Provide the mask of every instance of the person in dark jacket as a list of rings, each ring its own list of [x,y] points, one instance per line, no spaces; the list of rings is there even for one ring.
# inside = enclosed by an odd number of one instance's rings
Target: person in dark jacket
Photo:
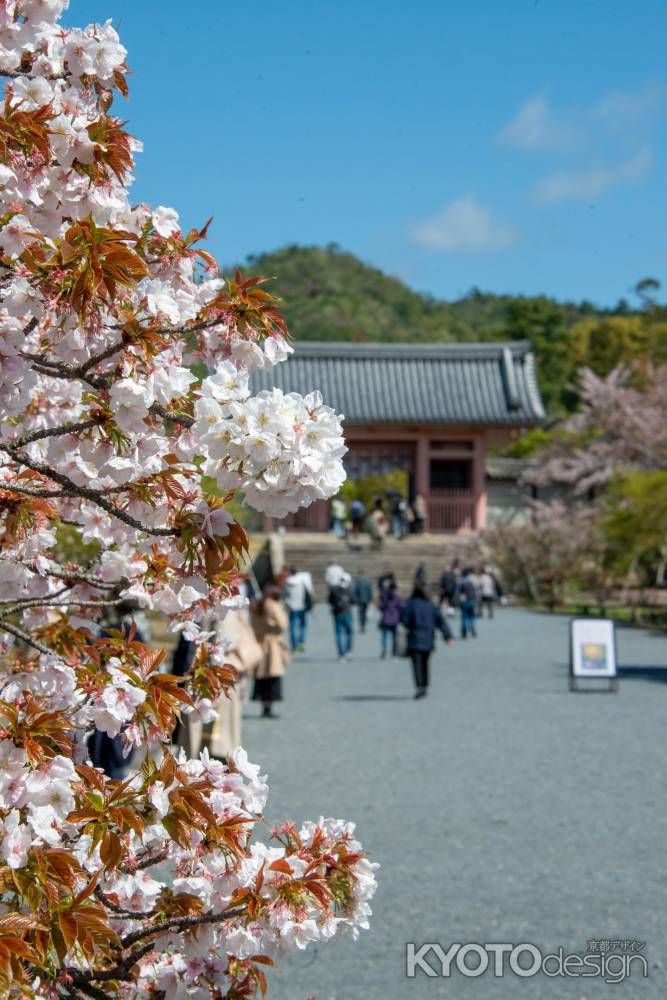
[[[465,568],[457,586],[457,598],[461,613],[461,637],[466,640],[468,633],[476,637],[477,608],[478,598],[478,589],[474,580],[471,568]]]
[[[348,573],[344,572],[338,583],[332,586],[329,593],[329,603],[331,607],[333,617],[336,642],[339,660],[343,661],[349,658],[352,649],[353,639],[353,626],[351,609],[352,605],[352,597],[351,578]]]
[[[388,569],[387,569],[378,577],[378,592],[380,597],[385,588],[391,584],[396,585],[396,580],[394,572]]]
[[[397,627],[400,622],[403,603],[394,580],[382,592],[379,599],[381,639],[381,658],[386,658],[389,637],[391,637],[391,655],[395,657],[397,653]]]
[[[435,645],[435,629],[439,630],[448,644],[452,641],[451,632],[439,608],[435,606],[422,588],[416,586],[401,615],[401,622],[407,631],[407,649],[412,663],[416,689],[415,698],[419,699],[426,695],[429,682],[429,661]]]
[[[414,580],[414,587],[419,588],[425,592],[428,592],[428,580],[427,567],[425,562],[421,562],[416,569]]]
[[[440,603],[450,607],[454,607],[456,603],[457,583],[457,572],[453,567],[449,570],[445,570],[440,577]]]
[[[125,751],[121,734],[112,737],[95,728],[88,739],[88,750],[91,761],[94,767],[101,768],[108,777],[120,780],[124,778],[132,756],[132,751]],[[109,637],[112,630],[122,632],[125,637],[129,636],[134,620],[135,605],[127,600],[116,607],[114,620],[100,631],[100,637]],[[134,641],[143,643],[144,639],[142,634],[135,626]]]
[[[366,576],[360,575],[355,578],[352,590],[353,596],[353,600],[357,607],[360,632],[364,634],[366,627],[368,606],[371,602],[373,597],[373,587],[371,579]]]

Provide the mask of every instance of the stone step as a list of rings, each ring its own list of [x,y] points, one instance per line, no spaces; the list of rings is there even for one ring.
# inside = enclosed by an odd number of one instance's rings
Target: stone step
[[[272,536],[272,550],[275,575],[285,566],[293,565],[301,570],[310,572],[314,583],[316,600],[326,600],[327,589],[324,580],[326,568],[333,562],[338,563],[353,576],[364,575],[370,577],[375,584],[379,576],[386,571],[394,572],[401,592],[407,596],[412,588],[416,571],[421,563],[425,564],[427,579],[436,592],[441,574],[457,557],[461,563],[479,560],[477,535],[454,536],[432,535],[410,536],[404,539],[387,538],[379,550],[371,548],[368,536],[362,535],[355,538],[343,540],[329,534],[287,532],[282,535]]]

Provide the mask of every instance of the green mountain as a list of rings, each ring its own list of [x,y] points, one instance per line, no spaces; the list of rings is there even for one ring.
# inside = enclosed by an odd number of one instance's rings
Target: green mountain
[[[411,289],[400,280],[362,262],[359,258],[332,245],[325,248],[293,246],[249,258],[242,268],[245,274],[256,273],[275,278],[269,288],[284,299],[282,307],[295,338],[306,340],[327,340],[448,341],[501,339],[509,335],[511,305],[518,303],[550,303],[561,313],[563,324],[569,325],[587,316],[607,314],[588,304],[561,303],[542,297],[525,298],[481,292],[475,288],[465,297],[450,303]]]
[[[547,406],[554,412],[570,409],[577,401],[570,387],[578,366],[588,364],[602,374],[621,361],[658,360],[655,344],[659,333],[660,354],[667,349],[667,328],[664,324],[664,308],[656,305],[655,296],[661,286],[653,279],[645,279],[636,289],[643,307],[633,311],[623,299],[614,310],[598,309],[589,302],[560,302],[545,296],[515,296],[486,293],[473,288],[464,298],[448,302],[410,289],[402,281],[368,265],[337,246],[307,247],[295,245],[250,258],[240,267],[246,277],[253,274],[276,278],[266,287],[283,299],[281,306],[293,336],[298,340],[406,341],[410,342],[479,341],[506,339],[530,339],[536,353],[541,389]],[[663,320],[657,335],[656,319]]]

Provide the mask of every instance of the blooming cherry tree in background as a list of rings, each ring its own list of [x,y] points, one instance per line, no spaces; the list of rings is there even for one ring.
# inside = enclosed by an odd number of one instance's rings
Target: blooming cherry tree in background
[[[248,391],[249,372],[285,361],[291,351],[276,303],[258,279],[222,281],[213,258],[198,246],[206,231],[182,233],[174,209],[129,204],[134,154],[141,148],[111,111],[115,91],[126,94],[125,51],[110,23],[66,30],[57,22],[68,0],[0,0],[0,68],[8,83],[0,123],[0,658],[0,992],[14,997],[252,997],[266,986],[264,970],[278,955],[367,925],[376,868],[364,858],[350,823],[328,820],[274,829],[268,846],[251,838],[267,798],[266,780],[239,747],[225,764],[206,755],[192,761],[169,753],[170,737],[180,711],[207,712],[236,680],[222,647],[203,629],[203,619],[240,606],[237,569],[248,539],[226,509],[235,490],[256,510],[279,516],[337,492],[343,480],[341,420],[318,396]],[[183,680],[160,672],[161,654],[129,635],[96,627],[102,610],[129,599],[169,617],[198,646],[193,667]],[[141,770],[124,782],[106,779],[87,759],[86,739],[93,726],[143,751]],[[62,530],[77,532],[89,556],[70,563],[59,557]]]
[[[581,409],[561,424],[551,441],[537,456],[539,465],[525,473],[525,480],[533,485],[542,486],[558,485],[578,496],[604,488],[618,469],[659,469],[667,466],[667,366],[646,370],[617,367],[609,375],[602,377],[585,368],[580,370],[578,378]]]

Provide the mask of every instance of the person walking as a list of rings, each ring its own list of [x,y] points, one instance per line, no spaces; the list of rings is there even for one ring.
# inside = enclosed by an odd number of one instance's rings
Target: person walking
[[[414,587],[418,587],[428,593],[428,580],[427,567],[425,562],[420,562],[415,573],[414,582]]]
[[[403,603],[393,577],[388,586],[381,592],[379,600],[381,640],[381,659],[386,658],[388,644],[391,637],[391,656],[395,657],[397,653],[397,627],[400,621]]]
[[[390,531],[391,535],[397,538],[402,537],[402,514],[401,510],[402,496],[397,493],[391,496],[390,505]]]
[[[291,652],[304,652],[307,634],[307,616],[314,603],[314,595],[312,578],[309,572],[299,571],[296,566],[291,566],[283,587],[283,598],[288,611]]]
[[[207,632],[211,628],[215,633],[215,643],[227,646],[224,656],[224,664],[235,668],[239,676],[236,683],[218,698],[213,707],[217,715],[216,720],[205,722],[203,714],[196,710],[183,715],[172,736],[172,742],[185,750],[189,758],[198,757],[202,748],[206,748],[213,757],[223,760],[241,743],[242,707],[244,699],[247,675],[254,672],[263,657],[263,651],[256,638],[249,621],[250,615],[246,608],[239,610],[231,610],[219,621],[206,616],[203,623]],[[191,669],[198,647],[181,633],[178,647],[174,655],[173,672],[181,677]]]
[[[466,639],[469,632],[472,637],[476,637],[478,589],[471,568],[465,568],[458,583],[457,596],[461,612],[461,638]]]
[[[366,508],[364,504],[359,498],[354,498],[350,504],[349,508],[349,512],[352,528],[352,533],[355,535],[359,535],[363,526],[366,513]]]
[[[121,780],[125,777],[132,758],[132,749],[126,750],[123,744],[122,732],[113,737],[95,727],[88,739],[88,751],[93,766],[102,769],[109,778]],[[134,641],[144,644],[146,640],[142,630],[137,626],[138,608],[133,601],[123,601],[112,610],[110,621],[100,629],[100,638],[108,638],[113,630],[121,632],[124,638],[128,639],[133,629]]]
[[[289,619],[280,602],[280,589],[269,583],[263,589],[261,598],[251,608],[251,624],[256,637],[262,649],[262,657],[254,671],[254,683],[252,700],[261,701],[263,707],[262,718],[276,718],[271,711],[274,702],[282,700],[282,681],[289,658],[289,652],[283,636],[288,627]]]
[[[353,626],[351,609],[352,601],[351,577],[345,572],[336,584],[330,588],[329,599],[333,617],[335,637],[339,662],[349,658],[353,644]]]
[[[448,608],[454,608],[456,603],[457,585],[457,574],[453,565],[452,568],[443,572],[440,578],[440,603]]]
[[[360,632],[364,633],[366,629],[368,606],[372,602],[373,594],[373,587],[372,582],[368,576],[360,575],[354,579],[352,591],[353,597],[353,601],[357,608]]]
[[[414,522],[414,534],[422,534],[426,530],[427,512],[427,507],[425,499],[421,494],[417,494],[414,500],[413,506]]]
[[[479,573],[479,580],[481,591],[481,611],[480,616],[483,617],[485,608],[489,619],[494,617],[494,605],[500,596],[497,581],[489,566],[485,566]]]
[[[452,635],[448,625],[440,610],[429,598],[425,591],[419,587],[415,587],[410,599],[401,612],[401,622],[407,631],[407,650],[412,663],[416,690],[415,699],[426,697],[429,681],[429,670],[430,658],[435,646],[435,630],[438,629],[448,645],[452,642]]]
[[[375,499],[374,509],[367,519],[366,527],[371,539],[371,548],[377,550],[381,548],[383,544],[386,531],[386,520],[382,505],[382,501],[379,497]]]
[[[409,517],[411,513],[411,509],[408,501],[405,497],[401,497],[399,501],[399,506],[400,532],[399,537],[404,538],[408,535],[410,527]]]
[[[342,578],[346,575],[346,572],[342,566],[334,561],[328,564],[325,572],[324,579],[325,584],[330,588],[338,584]]]
[[[331,504],[331,530],[333,534],[340,538],[344,538],[346,534],[345,525],[346,509],[345,504],[341,497],[337,496],[332,499]]]

